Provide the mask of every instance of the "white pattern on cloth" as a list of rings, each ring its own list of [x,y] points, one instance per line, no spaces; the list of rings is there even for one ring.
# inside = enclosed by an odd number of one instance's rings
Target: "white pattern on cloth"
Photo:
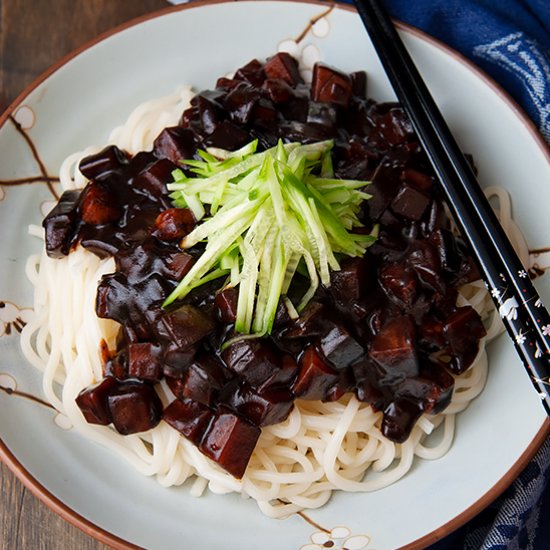
[[[531,100],[537,111],[539,119],[537,123],[540,131],[547,141],[550,141],[550,62],[545,54],[540,50],[535,42],[529,39],[521,32],[516,32],[486,44],[478,45],[472,50],[475,56],[488,60],[516,75],[524,84]]]

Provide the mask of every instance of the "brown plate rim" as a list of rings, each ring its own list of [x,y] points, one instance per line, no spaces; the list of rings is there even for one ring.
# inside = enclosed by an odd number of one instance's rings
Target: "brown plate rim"
[[[45,488],[20,462],[0,437],[0,459],[31,493],[61,517],[88,535],[116,550],[141,550],[141,548],[115,535],[90,521],[71,508]],[[402,547],[401,550],[418,550],[436,542],[466,523],[493,501],[509,486],[534,456],[550,432],[550,420],[546,419],[534,438],[518,459],[500,480],[476,501],[452,519],[420,538]],[[197,0],[190,3],[163,8],[132,19],[101,34],[64,56],[29,84],[10,104],[0,117],[0,130],[26,97],[58,70],[80,54],[106,39],[127,29],[170,13],[199,8],[203,6],[227,3],[256,1],[258,0]],[[436,47],[465,66],[474,73],[503,100],[527,128],[533,139],[550,163],[550,149],[535,125],[516,102],[491,78],[467,58],[432,36],[410,25],[397,21],[398,28]],[[271,0],[274,1],[310,4],[322,6],[332,5],[340,9],[352,12],[357,12],[352,5],[335,2],[331,3],[321,0]]]

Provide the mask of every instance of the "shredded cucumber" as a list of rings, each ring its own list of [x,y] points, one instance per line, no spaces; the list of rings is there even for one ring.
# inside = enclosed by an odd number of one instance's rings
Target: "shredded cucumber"
[[[338,258],[343,256],[360,257],[376,237],[374,232],[368,235],[353,233],[353,229],[361,226],[358,215],[361,202],[371,197],[364,190],[368,182],[334,178],[331,153],[332,140],[305,145],[280,142],[272,148],[257,154],[257,142],[253,141],[238,151],[230,152],[218,148],[199,152],[200,159],[181,161],[194,176],[188,178],[182,169],[175,170],[172,175],[174,181],[168,185],[175,207],[189,207],[200,222],[182,241],[181,246],[188,249],[200,242],[207,243],[203,253],[164,303],[165,307],[185,297],[191,290],[210,280],[227,275],[227,285],[239,288],[236,327],[238,333],[262,335],[272,330],[278,305],[281,298],[293,318],[299,314],[316,292],[319,284],[330,285],[330,271],[340,269]],[[293,278],[297,272],[306,273],[310,281],[309,288],[295,306],[286,295]]]

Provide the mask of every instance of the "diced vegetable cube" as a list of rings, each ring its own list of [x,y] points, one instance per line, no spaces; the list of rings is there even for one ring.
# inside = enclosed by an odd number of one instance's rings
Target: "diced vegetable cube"
[[[451,353],[451,360],[447,367],[455,374],[460,374],[466,371],[470,367],[478,353],[479,347],[479,340],[486,335],[486,331],[479,315],[472,306],[465,306],[459,308],[446,319],[444,327],[444,332],[450,345]]]
[[[128,164],[128,158],[124,152],[114,145],[109,145],[99,152],[89,155],[81,160],[79,164],[79,170],[88,180],[97,179],[101,179],[115,172],[119,171]]]
[[[256,391],[246,382],[235,379],[225,386],[220,395],[220,402],[227,406],[249,420],[254,424],[261,427],[278,423],[284,421],[292,409],[295,397],[291,391],[284,387],[275,387],[260,391]]]
[[[214,356],[205,354],[198,358],[195,358],[184,374],[181,385],[181,393],[182,395],[205,405],[212,405],[220,390],[229,377],[226,367]]]
[[[242,67],[237,70],[234,75],[234,80],[241,80],[258,87],[261,87],[266,77],[263,66],[257,59],[254,59]]]
[[[161,159],[165,158],[169,159],[172,163],[179,165],[180,161],[184,159],[188,159],[192,158],[196,147],[195,136],[193,132],[189,129],[177,126],[164,129],[154,141],[153,150],[156,156]]]
[[[113,424],[116,430],[123,435],[135,434],[149,430],[155,427],[160,421],[163,407],[159,397],[154,388],[150,385],[138,382],[131,381],[120,382],[107,396],[107,401]]]
[[[153,198],[163,199],[167,191],[166,184],[172,181],[172,172],[181,166],[176,164],[167,158],[161,158],[146,167],[134,180],[134,186],[136,190],[143,191]]]
[[[394,264],[387,264],[381,267],[379,274],[380,283],[385,293],[394,303],[407,312],[411,309],[418,295],[418,280],[414,272],[402,263],[396,263]]]
[[[239,479],[243,476],[251,456],[261,432],[260,428],[242,418],[228,409],[220,407],[206,431],[199,447],[202,452],[213,460],[233,476]]]
[[[63,257],[69,253],[76,228],[76,221],[77,207],[80,195],[80,191],[76,190],[67,190],[62,195],[57,204],[45,218],[42,225],[45,229],[45,245],[48,256],[55,258]]]
[[[396,399],[385,408],[382,423],[381,430],[384,436],[393,441],[399,443],[403,443],[408,437],[418,419],[422,413],[421,407],[417,404],[406,399]]]
[[[193,230],[196,224],[196,221],[190,209],[186,208],[169,208],[160,212],[155,221],[155,235],[160,239],[166,241],[175,241],[180,240]]]
[[[181,349],[185,349],[197,343],[209,334],[214,328],[214,321],[196,306],[185,304],[176,310],[166,314],[162,317],[158,327],[159,335],[164,339],[174,343]]]
[[[235,287],[226,287],[216,294],[215,302],[219,315],[223,322],[228,324],[232,324],[236,321],[239,290]]]
[[[348,106],[352,93],[352,87],[351,78],[346,74],[324,64],[320,63],[316,63],[313,70],[311,89],[311,100],[321,102],[329,102],[341,105]]]
[[[410,316],[402,316],[394,319],[387,323],[373,339],[369,353],[370,357],[386,372],[381,384],[395,384],[410,376],[416,376],[418,372],[418,361],[416,347],[416,334],[414,322]]]
[[[236,341],[225,349],[222,354],[224,361],[230,369],[243,378],[254,388],[259,388],[271,380],[281,368],[275,349],[265,340],[257,338],[255,339],[244,339]]]
[[[159,345],[147,342],[141,343],[133,343],[128,346],[128,373],[129,377],[137,378],[141,380],[156,381],[160,380],[162,376],[161,349]]]
[[[268,78],[273,79],[280,79],[286,82],[293,87],[303,81],[300,75],[297,61],[292,56],[285,52],[280,52],[267,60],[264,66],[264,70]]]
[[[321,337],[319,346],[323,354],[329,361],[332,366],[338,370],[342,370],[348,366],[354,361],[358,359],[364,352],[363,348],[350,334],[342,324],[333,324],[325,334]]]
[[[419,221],[426,211],[431,201],[430,197],[423,192],[405,183],[400,189],[391,203],[391,208],[393,212],[410,220]]]
[[[178,431],[193,443],[198,446],[203,437],[205,432],[213,417],[212,411],[207,407],[190,399],[176,399],[169,405],[165,409],[161,418]]]
[[[239,126],[227,120],[221,122],[212,133],[208,135],[204,142],[206,146],[216,147],[229,150],[236,150],[243,146],[250,141],[251,141],[250,134]]]
[[[104,183],[94,180],[93,179],[85,188],[81,194],[79,208],[82,221],[88,224],[96,226],[117,221],[121,217],[122,212],[115,195]]]
[[[297,378],[292,387],[292,389],[296,396],[303,399],[316,400],[323,400],[326,396],[328,391],[339,379],[339,373],[328,365],[326,361],[314,346],[309,346],[303,353],[299,361],[299,365],[300,369]]]
[[[107,425],[112,422],[112,417],[111,412],[108,406],[107,399],[110,394],[117,386],[117,382],[115,378],[111,377],[106,377],[94,385],[84,389],[79,394],[76,399],[76,403],[84,416],[87,422],[94,424]]]

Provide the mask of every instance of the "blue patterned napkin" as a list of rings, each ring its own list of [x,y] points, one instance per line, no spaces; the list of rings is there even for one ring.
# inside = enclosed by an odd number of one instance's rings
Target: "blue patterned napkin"
[[[550,0],[384,0],[392,16],[423,30],[447,44],[464,55],[485,71],[508,92],[533,120],[546,140],[550,143]]]
[[[450,535],[428,548],[430,550],[546,550],[550,547],[550,523],[548,519],[550,511],[550,439],[547,439],[535,457],[507,490],[494,502],[468,523]]]
[[[532,119],[545,139],[550,144],[550,0],[382,0],[392,17],[416,27],[439,39],[474,62],[506,90]],[[173,4],[185,3],[190,0],[167,0]],[[351,4],[353,0],[338,0]]]
[[[530,117],[546,140],[550,144],[550,0],[385,0],[385,5],[393,17],[418,28],[439,39],[464,55],[486,72],[508,92]],[[433,546],[428,550],[547,550],[550,546],[550,438],[544,444],[531,462],[504,494],[466,525]],[[170,0],[180,4],[183,0]]]

